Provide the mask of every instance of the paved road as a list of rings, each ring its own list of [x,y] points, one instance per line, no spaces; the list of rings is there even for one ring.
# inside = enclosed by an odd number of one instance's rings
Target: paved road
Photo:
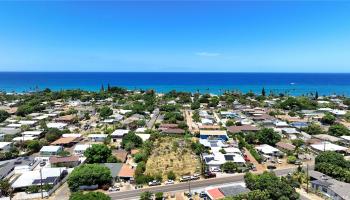
[[[157,108],[153,111],[153,115],[152,117],[147,123],[147,127],[148,129],[152,129],[159,115],[159,109]]]
[[[181,190],[185,190],[189,188],[189,183],[181,183],[173,185],[161,186],[160,186],[135,190],[120,192],[111,193],[110,195],[112,199],[130,199],[138,197],[142,192],[149,191],[153,193],[160,192],[172,192]],[[230,183],[235,182],[239,182],[243,181],[244,177],[244,174],[236,174],[238,175],[234,175],[226,177],[210,179],[194,181],[191,181],[190,184],[191,189],[206,187],[210,186]],[[295,167],[292,168],[275,170],[276,175],[280,176],[285,175],[286,175],[290,172],[292,172],[297,168]]]

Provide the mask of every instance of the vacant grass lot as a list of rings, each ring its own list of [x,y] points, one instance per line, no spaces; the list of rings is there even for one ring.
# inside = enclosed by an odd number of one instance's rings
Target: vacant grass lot
[[[146,169],[145,173],[153,176],[161,174],[166,181],[167,173],[172,170],[177,176],[179,178],[184,175],[191,175],[195,173],[199,173],[201,169],[201,165],[198,156],[193,153],[190,147],[190,142],[185,140],[181,138],[167,137],[162,137],[155,142],[153,151],[146,164]]]

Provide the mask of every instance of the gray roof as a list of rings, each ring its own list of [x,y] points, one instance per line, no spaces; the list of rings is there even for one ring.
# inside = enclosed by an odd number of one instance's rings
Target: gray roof
[[[242,193],[246,193],[250,191],[249,189],[240,185],[238,185],[234,186],[220,187],[219,190],[226,196],[234,196],[238,195]]]
[[[349,193],[350,184],[348,183],[342,182],[332,178],[320,172],[311,170],[310,172],[309,170],[309,176],[314,179],[319,180],[311,182],[318,185],[321,185],[328,188],[338,195],[344,199],[350,199],[350,191]]]
[[[109,168],[111,172],[112,177],[114,178],[118,177],[118,175],[123,165],[123,163],[103,163],[103,165]]]

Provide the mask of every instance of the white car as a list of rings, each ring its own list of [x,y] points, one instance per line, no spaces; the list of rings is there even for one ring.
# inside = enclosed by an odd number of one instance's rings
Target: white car
[[[110,192],[120,191],[120,188],[115,186],[111,187],[107,190]]]
[[[174,184],[174,181],[172,180],[167,180],[165,183],[165,185],[170,185]]]

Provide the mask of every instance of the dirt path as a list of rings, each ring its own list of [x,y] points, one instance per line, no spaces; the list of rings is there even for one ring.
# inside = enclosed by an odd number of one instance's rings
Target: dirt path
[[[257,162],[256,160],[251,154],[248,149],[244,148],[245,149],[245,153],[249,159],[251,163],[253,163],[255,165],[258,172],[263,171],[267,170],[265,169],[267,168],[263,165]]]
[[[184,110],[187,126],[189,127],[189,131],[193,134],[195,133],[199,133],[199,129],[196,123],[193,122],[192,117],[192,110]]]

